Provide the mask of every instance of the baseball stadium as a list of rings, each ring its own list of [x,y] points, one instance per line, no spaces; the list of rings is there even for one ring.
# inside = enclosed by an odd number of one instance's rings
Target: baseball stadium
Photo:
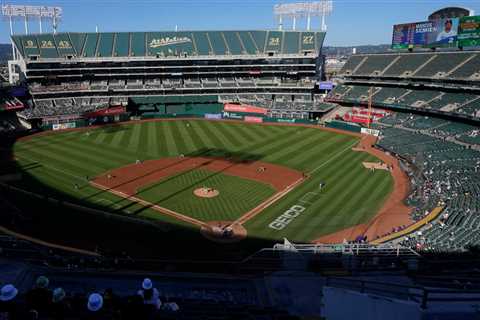
[[[2,13],[10,22],[28,18],[49,19],[53,19],[53,32],[11,34],[11,57],[1,90],[0,123],[0,261],[6,261],[5,270],[24,270],[22,284],[41,274],[62,283],[106,283],[111,271],[126,288],[130,278],[150,271],[151,278],[179,284],[172,292],[212,285],[212,292],[230,292],[205,308],[205,297],[160,293],[163,307],[150,319],[291,319],[351,319],[335,304],[347,298],[353,304],[363,304],[355,295],[368,293],[400,299],[389,307],[403,311],[410,302],[416,306],[414,319],[440,314],[440,304],[454,301],[460,304],[437,319],[470,319],[472,301],[478,302],[480,283],[478,250],[480,242],[480,17],[464,7],[444,8],[433,13],[423,22],[393,25],[392,48],[385,52],[361,52],[339,57],[327,55],[324,42],[327,37],[325,17],[332,13],[332,1],[274,5],[274,14],[279,22],[279,29],[252,30],[65,32],[56,30],[62,10],[58,7],[2,5]],[[322,291],[321,302],[307,306],[293,300],[301,278],[261,278],[293,271],[302,273],[306,292]],[[286,308],[279,296],[287,282],[290,299]],[[295,28],[296,19],[308,18],[306,30]],[[374,317],[355,315],[357,319],[391,319],[380,312]],[[321,17],[321,30],[311,28],[311,18]],[[284,21],[293,17],[293,30],[285,30]],[[150,277],[142,282],[143,290],[151,290]],[[380,302],[371,299],[360,310]],[[96,296],[89,295],[88,309]]]

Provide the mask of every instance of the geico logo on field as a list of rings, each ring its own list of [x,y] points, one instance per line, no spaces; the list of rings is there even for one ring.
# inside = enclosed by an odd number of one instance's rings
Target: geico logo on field
[[[302,206],[298,205],[294,205],[286,211],[280,216],[272,222],[269,225],[270,228],[277,230],[281,230],[285,228],[291,221],[302,213],[306,208]]]

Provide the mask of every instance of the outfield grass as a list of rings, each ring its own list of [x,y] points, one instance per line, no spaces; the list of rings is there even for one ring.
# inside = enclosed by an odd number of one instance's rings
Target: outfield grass
[[[205,155],[206,150],[225,151],[247,157],[255,157],[259,160],[286,166],[304,172],[311,172],[311,178],[290,193],[280,201],[267,209],[245,225],[250,235],[265,238],[280,239],[285,236],[294,241],[309,241],[329,233],[367,221],[374,216],[391,190],[394,183],[389,173],[378,170],[371,172],[362,166],[362,161],[375,161],[375,158],[365,153],[353,152],[351,148],[359,138],[309,128],[286,126],[265,126],[261,125],[194,120],[182,121],[147,122],[92,129],[88,135],[83,131],[64,132],[45,136],[35,136],[28,140],[17,142],[13,149],[18,162],[26,174],[24,180],[16,183],[26,188],[46,192],[45,184],[58,191],[49,191],[55,195],[66,195],[77,199],[82,202],[104,207],[128,215],[132,215],[174,223],[180,222],[137,204],[89,186],[85,178],[99,175],[108,170],[132,163],[137,159],[157,159],[162,157],[195,154]],[[290,222],[286,228],[280,231],[267,227],[273,220],[302,199],[308,201],[302,214]],[[175,205],[189,207],[188,211],[206,220],[226,219],[226,216],[217,217],[218,211],[195,211],[196,204],[183,204],[185,197],[180,197]],[[326,182],[326,186],[320,195],[309,194],[318,191],[319,182]],[[76,190],[73,184],[80,184],[80,189]],[[149,197],[157,198],[153,192]],[[233,210],[222,214],[231,214]]]
[[[206,170],[191,170],[177,175],[173,177],[166,178],[155,184],[142,188],[137,194],[137,196],[160,206],[203,221],[215,220],[230,221],[235,220],[248,211],[254,208],[276,192],[271,186],[255,181]],[[220,193],[217,197],[211,198],[200,198],[193,195],[194,190],[204,186],[218,190]]]

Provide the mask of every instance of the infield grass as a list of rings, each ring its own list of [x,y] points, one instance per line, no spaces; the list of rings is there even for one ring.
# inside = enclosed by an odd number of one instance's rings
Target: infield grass
[[[137,196],[154,204],[203,221],[208,221],[213,218],[224,221],[232,221],[238,218],[243,214],[252,209],[274,194],[275,190],[269,185],[255,181],[206,170],[198,169],[181,173],[175,176],[166,178],[156,183],[141,189],[137,194]],[[217,189],[220,193],[217,197],[211,198],[199,198],[193,194],[195,189],[205,187]]]

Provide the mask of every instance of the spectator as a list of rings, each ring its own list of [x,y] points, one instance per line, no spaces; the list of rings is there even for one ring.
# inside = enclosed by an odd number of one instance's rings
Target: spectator
[[[153,287],[153,283],[152,282],[149,278],[145,278],[142,283],[142,289],[138,291],[138,296],[139,294],[142,298],[145,305],[152,305],[156,310],[160,309],[162,303],[159,297],[159,293],[157,289]]]
[[[32,311],[36,311],[40,315],[47,314],[51,305],[52,293],[48,288],[49,284],[49,280],[46,276],[41,276],[37,278],[36,283],[34,288],[27,292],[26,297],[27,309]]]
[[[98,320],[102,319],[106,319],[109,317],[107,317],[102,309],[103,305],[103,297],[98,293],[93,293],[89,295],[87,305],[87,310],[82,319],[98,319]]]
[[[51,314],[52,318],[56,320],[65,319],[65,318],[68,314],[71,308],[69,303],[65,300],[66,295],[65,291],[61,288],[57,288],[53,290],[52,299]]]
[[[119,313],[121,303],[119,297],[115,294],[111,288],[107,288],[104,293],[103,298],[104,309],[109,311],[110,312],[111,312],[115,319],[120,317],[120,311]]]
[[[20,316],[17,309],[16,310],[16,305],[14,300],[18,293],[18,290],[11,284],[7,284],[2,287],[0,291],[0,319],[20,319]]]

